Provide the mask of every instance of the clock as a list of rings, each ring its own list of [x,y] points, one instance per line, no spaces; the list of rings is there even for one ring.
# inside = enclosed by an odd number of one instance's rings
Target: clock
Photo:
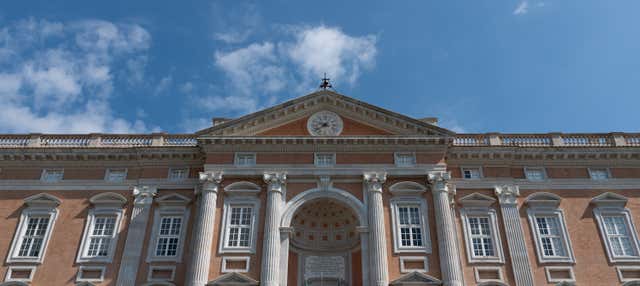
[[[328,111],[321,111],[314,114],[308,119],[307,124],[307,128],[309,133],[314,136],[335,136],[339,135],[342,131],[343,127],[343,122],[339,115],[335,113]]]

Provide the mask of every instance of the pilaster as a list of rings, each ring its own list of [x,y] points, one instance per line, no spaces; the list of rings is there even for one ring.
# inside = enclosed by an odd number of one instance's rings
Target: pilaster
[[[116,283],[117,286],[124,286],[135,285],[136,279],[138,272],[138,268],[142,254],[143,244],[150,213],[150,208],[154,197],[157,193],[156,187],[146,186],[142,186],[133,188],[134,203],[131,215],[131,220],[128,226],[127,238],[125,242],[124,253],[121,262]]]
[[[279,277],[280,251],[281,242],[280,237],[280,225],[282,197],[286,180],[286,173],[277,172],[264,173],[263,178],[268,187],[267,201],[264,234],[264,239],[262,259],[261,280],[261,285],[266,286],[278,286],[280,283]]]
[[[534,286],[533,277],[529,260],[519,213],[517,205],[517,197],[520,195],[518,186],[512,185],[494,186],[495,194],[499,199],[505,231],[515,280],[515,286]]]
[[[200,172],[199,177],[201,185],[196,191],[198,195],[198,202],[196,218],[194,225],[193,236],[192,240],[193,244],[189,262],[185,285],[190,286],[204,286],[208,281],[215,222],[215,213],[219,186],[222,180],[222,171],[209,171],[207,172]]]
[[[369,227],[369,245],[370,253],[369,260],[370,262],[369,267],[371,274],[371,285],[382,286],[387,286],[389,282],[388,275],[387,245],[386,240],[386,235],[384,221],[384,213],[382,191],[383,193],[382,185],[386,180],[386,173],[382,172],[369,172],[364,174],[364,182],[368,193],[367,200],[367,207]]]
[[[463,286],[464,284],[460,259],[460,254],[457,242],[458,241],[457,232],[454,220],[453,201],[452,199],[455,194],[455,188],[449,185],[450,173],[446,172],[435,172],[428,174],[428,178],[434,199],[434,205],[438,238],[438,244],[443,285],[448,286]]]

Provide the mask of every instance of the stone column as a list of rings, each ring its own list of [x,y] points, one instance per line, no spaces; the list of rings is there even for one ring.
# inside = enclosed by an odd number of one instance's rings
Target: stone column
[[[287,286],[288,278],[288,266],[290,237],[294,230],[292,227],[280,227],[280,261],[279,266],[280,282],[279,286]]]
[[[261,278],[260,285],[265,286],[278,286],[280,283],[279,276],[280,254],[280,224],[283,189],[286,179],[286,174],[274,172],[264,174],[263,179],[268,185],[266,212],[264,231],[264,238],[262,258]]]
[[[153,201],[153,197],[158,193],[156,187],[142,186],[140,187],[134,187],[133,191],[134,199],[134,203],[131,215],[131,220],[128,226],[127,237],[125,243],[124,252],[119,269],[116,286],[124,286],[135,285],[142,252],[143,245],[150,213],[150,208]]]
[[[452,210],[452,198],[455,193],[455,189],[450,187],[447,182],[450,178],[449,172],[436,172],[428,174],[428,180],[430,184],[434,199],[434,205],[438,238],[438,245],[443,284],[445,286],[463,286],[464,284],[459,252],[457,243],[458,239],[454,218],[454,213]]]
[[[201,184],[202,184],[197,192],[199,201],[198,201],[196,218],[194,224],[192,243],[193,244],[186,275],[186,286],[204,286],[208,281],[214,231],[216,206],[219,185],[222,179],[222,172],[218,171],[208,171],[206,172],[200,172],[199,177]]]
[[[505,185],[503,186],[495,186],[495,194],[498,196],[501,208],[503,222],[505,230],[515,281],[515,286],[533,286],[534,284],[531,268],[529,261],[525,240],[517,205],[517,198],[519,195],[519,188],[514,185]]]
[[[388,271],[387,248],[386,236],[384,220],[384,215],[382,191],[382,185],[386,180],[386,173],[372,173],[364,173],[364,182],[366,186],[367,194],[367,206],[369,229],[369,242],[370,256],[369,254],[371,278],[370,284],[377,286],[388,286]]]

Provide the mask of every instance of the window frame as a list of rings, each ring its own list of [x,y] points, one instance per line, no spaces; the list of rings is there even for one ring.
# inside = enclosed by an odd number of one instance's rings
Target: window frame
[[[414,167],[417,165],[417,161],[415,152],[395,152],[394,155],[394,163],[396,167]],[[412,159],[410,163],[401,163],[399,158],[403,155],[409,155]]]
[[[94,262],[105,263],[112,263],[118,243],[118,239],[122,224],[122,221],[124,217],[124,209],[113,207],[99,207],[97,206],[89,211],[85,225],[84,231],[76,261],[78,263]],[[100,216],[115,216],[116,219],[114,227],[114,232],[111,237],[111,241],[109,246],[108,255],[103,257],[97,256],[88,256],[87,252],[90,246],[90,241],[88,240],[92,237],[91,233],[95,224],[95,219]]]
[[[260,202],[258,198],[252,197],[227,197],[224,201],[222,226],[221,228],[221,238],[219,244],[219,253],[247,253],[254,254],[256,251],[258,223]],[[249,232],[250,237],[249,240],[249,246],[243,247],[232,247],[228,246],[228,241],[230,229],[231,211],[233,207],[251,207],[252,209],[251,228]]]
[[[186,241],[186,234],[188,230],[190,211],[187,205],[191,200],[188,198],[179,194],[174,193],[168,194],[156,199],[157,205],[154,212],[153,223],[149,246],[148,246],[146,263],[157,262],[174,262],[178,263],[182,261],[182,257],[184,252],[184,248]],[[175,256],[162,256],[156,255],[157,244],[160,237],[161,223],[163,217],[181,217],[181,222],[179,238]]]
[[[64,181],[64,169],[62,168],[43,168],[41,174],[40,181],[50,183],[54,183],[61,182],[63,179]],[[59,179],[53,180],[47,179],[47,175],[52,171],[59,171],[61,174]]]
[[[606,250],[608,259],[610,263],[629,262],[640,262],[640,244],[638,240],[638,236],[636,227],[629,209],[625,208],[605,207],[596,207],[593,211],[597,222],[600,235],[605,245],[605,250]],[[636,254],[636,256],[615,256],[605,228],[604,219],[605,216],[621,216],[625,218],[625,222],[627,229],[630,233],[629,235]]]
[[[390,199],[392,223],[393,243],[393,249],[394,253],[432,253],[429,229],[429,224],[426,218],[428,211],[428,207],[425,199],[418,196],[408,196],[404,195],[402,196],[394,197]],[[420,215],[421,225],[422,246],[403,246],[401,242],[401,236],[399,212],[399,207],[409,205],[418,207]]]
[[[534,167],[533,166],[531,167],[524,167],[523,169],[525,177],[526,180],[534,182],[539,182],[547,180],[548,178],[547,172],[545,167],[538,166]],[[542,175],[542,178],[540,179],[534,179],[528,175],[528,172],[531,170],[540,170]]]
[[[461,174],[461,178],[464,180],[479,180],[483,178],[484,178],[483,170],[482,166],[464,166],[460,167]],[[478,173],[478,177],[477,178],[469,177],[471,178],[466,178],[465,175],[465,171],[467,170],[471,170],[473,169],[477,169]]]
[[[188,167],[170,167],[168,171],[167,179],[168,181],[177,182],[184,181],[188,179],[190,174],[190,168]],[[172,173],[176,170],[180,170],[178,169],[182,169],[186,170],[186,176],[184,177],[172,177]]]
[[[319,167],[332,167],[336,165],[336,153],[330,152],[315,152],[314,155],[314,166]],[[321,164],[321,161],[319,160],[319,156],[326,156],[324,155],[328,155],[332,156],[331,162],[328,164]]]
[[[43,262],[55,225],[59,212],[57,208],[61,202],[60,200],[50,195],[42,193],[37,195],[32,196],[25,199],[25,203],[27,206],[21,213],[17,228],[13,238],[6,262],[9,263],[35,263],[39,264]],[[31,217],[49,217],[49,223],[45,232],[39,254],[37,257],[24,257],[18,255],[22,244],[23,239],[26,233],[28,222]]]
[[[589,167],[588,170],[589,176],[591,180],[602,181],[606,181],[611,179],[612,178],[610,168],[604,167]],[[603,170],[606,174],[607,177],[605,178],[594,178],[594,174],[596,171],[597,170]]]
[[[528,218],[532,233],[535,241],[537,258],[539,263],[575,263],[575,256],[574,256],[570,238],[567,229],[563,210],[557,208],[541,207],[536,207],[534,206],[527,209]],[[564,256],[552,256],[552,257],[544,255],[543,247],[538,229],[537,220],[538,217],[553,217],[557,218],[559,235],[562,243],[563,250],[566,255]]]
[[[495,209],[487,207],[475,207],[464,207],[460,209],[460,213],[462,221],[467,257],[469,263],[503,263],[505,262],[497,219],[497,213]],[[492,243],[494,254],[494,256],[476,256],[474,252],[471,231],[471,226],[469,222],[469,218],[473,218],[476,217],[485,217],[489,219],[489,226],[491,233]]]
[[[119,183],[123,182],[127,180],[128,170],[127,168],[107,168],[105,171],[105,175],[104,180],[107,182]],[[114,170],[122,170],[124,173],[124,177],[121,179],[123,180],[114,180],[110,178],[110,177]]]
[[[257,163],[257,154],[254,152],[237,152],[235,153],[234,154],[234,165],[240,167],[251,167],[256,165]],[[242,156],[247,156],[245,155],[250,155],[253,157],[250,163],[246,164],[241,164],[239,157]]]

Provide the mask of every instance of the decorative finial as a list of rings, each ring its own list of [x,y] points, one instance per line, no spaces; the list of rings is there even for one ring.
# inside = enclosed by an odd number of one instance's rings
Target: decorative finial
[[[331,79],[327,78],[326,73],[324,73],[324,77],[321,79],[321,83],[320,88],[324,90],[329,89],[327,88],[332,88],[332,85],[330,84],[330,80]]]

